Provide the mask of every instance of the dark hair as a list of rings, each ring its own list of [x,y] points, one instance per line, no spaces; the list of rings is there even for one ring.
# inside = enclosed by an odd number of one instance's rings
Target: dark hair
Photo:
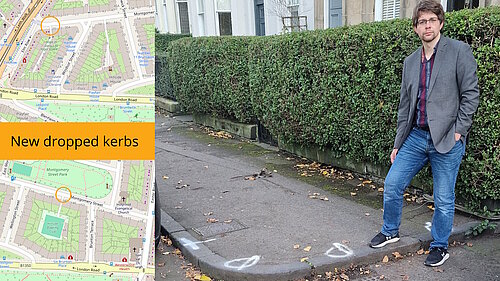
[[[418,26],[417,25],[419,16],[421,12],[431,12],[437,15],[438,18],[441,24],[444,20],[444,11],[442,5],[438,2],[434,0],[420,0],[414,9],[413,12],[412,22],[414,27]]]

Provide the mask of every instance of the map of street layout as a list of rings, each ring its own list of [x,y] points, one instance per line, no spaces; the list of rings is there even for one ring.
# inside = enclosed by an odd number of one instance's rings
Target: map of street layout
[[[0,122],[154,122],[154,0],[0,0]],[[154,227],[154,164],[152,160],[81,161],[77,160],[52,161],[40,160],[0,160],[0,280],[36,281],[40,280],[59,281],[80,280],[145,281],[154,280],[155,252]]]
[[[0,0],[0,121],[15,122],[27,121],[34,122],[74,121],[85,122],[154,122],[154,45],[155,27],[153,5],[155,0]]]
[[[154,218],[154,162],[150,160],[139,161],[70,161],[0,161],[0,221],[4,223],[0,228],[0,273],[4,276],[1,280],[83,280],[154,280],[154,258],[155,248],[153,228]]]

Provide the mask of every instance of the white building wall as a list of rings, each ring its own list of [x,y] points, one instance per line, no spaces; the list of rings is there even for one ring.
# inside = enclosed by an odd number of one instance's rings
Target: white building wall
[[[219,36],[218,17],[216,7],[216,0],[203,0],[204,6],[204,11],[203,16],[199,15],[198,0],[187,0],[191,33],[193,37],[206,36]],[[256,34],[255,19],[255,8],[253,0],[231,0],[231,9],[232,31],[234,36],[253,36]],[[157,17],[156,21],[158,29],[162,32],[175,33],[180,33],[178,7],[177,0],[156,0]],[[266,35],[283,34],[283,29],[282,16],[290,16],[286,7],[276,8],[278,0],[264,0],[265,20],[265,29]],[[299,16],[307,16],[307,24],[308,30],[314,29],[314,1],[310,0],[299,0]],[[328,0],[325,0],[325,27],[327,27]]]

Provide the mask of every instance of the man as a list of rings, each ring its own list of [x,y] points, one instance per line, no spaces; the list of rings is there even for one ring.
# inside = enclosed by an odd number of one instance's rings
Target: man
[[[423,0],[418,3],[413,12],[413,29],[421,40],[422,46],[404,60],[398,115],[397,132],[393,150],[390,156],[392,165],[385,180],[383,226],[380,233],[371,240],[370,247],[379,248],[398,241],[403,201],[403,192],[417,172],[430,161],[433,177],[433,190],[435,206],[431,232],[433,240],[430,246],[430,252],[424,264],[428,266],[440,266],[450,257],[447,251],[449,237],[451,233],[454,215],[455,187],[456,178],[462,157],[465,151],[465,141],[472,122],[472,117],[479,103],[479,94],[476,71],[477,65],[469,46],[465,43],[442,36],[440,32],[444,24],[444,11],[440,4],[432,0]]]

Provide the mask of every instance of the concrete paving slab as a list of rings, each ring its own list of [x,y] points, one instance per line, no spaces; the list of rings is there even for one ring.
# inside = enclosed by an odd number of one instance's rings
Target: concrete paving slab
[[[215,145],[222,140],[208,139],[190,129],[191,124],[183,126],[178,120],[166,118],[160,121],[165,127],[174,128],[157,133],[156,150],[156,170],[163,211],[178,224],[172,227],[173,240],[180,245],[182,237],[195,243],[206,240],[211,242],[195,244],[204,250],[196,251],[180,246],[184,254],[210,276],[226,280],[285,280],[307,276],[312,272],[311,263],[317,272],[356,263],[365,263],[379,260],[395,251],[405,252],[416,251],[429,239],[429,223],[432,219],[432,211],[423,205],[410,204],[404,208],[400,242],[377,250],[368,247],[368,242],[379,232],[382,222],[382,212],[379,207],[361,204],[330,193],[316,186],[278,172],[255,177],[271,161],[276,161],[278,152],[270,152],[274,155],[259,152],[257,157],[242,154],[237,148],[245,145],[231,139],[227,144]],[[205,237],[197,229],[209,226],[214,223],[221,224],[233,221],[241,223],[245,228]],[[454,224],[455,230],[462,233],[475,222],[471,218],[457,215]],[[317,197],[328,197],[328,201],[309,198],[314,194],[321,194]],[[309,263],[299,261],[304,257],[308,258]],[[179,231],[179,224],[184,229]],[[163,175],[169,176],[164,180]]]

